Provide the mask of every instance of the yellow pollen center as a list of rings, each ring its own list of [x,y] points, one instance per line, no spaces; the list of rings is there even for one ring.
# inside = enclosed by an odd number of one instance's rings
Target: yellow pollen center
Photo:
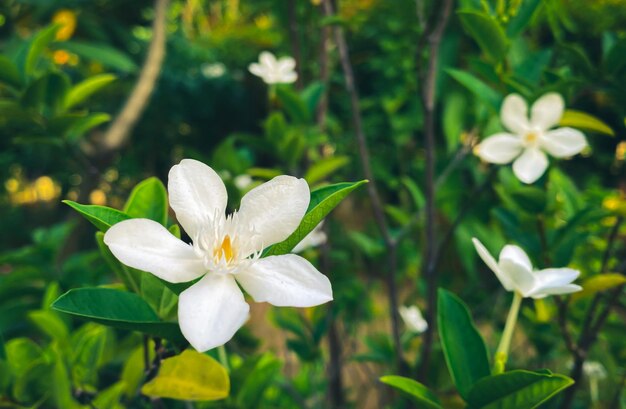
[[[527,143],[533,143],[537,141],[538,137],[537,133],[533,132],[530,132],[525,135],[525,139]]]
[[[230,236],[226,235],[220,247],[216,248],[214,251],[214,255],[217,259],[224,258],[228,262],[232,261],[234,257],[234,251],[232,246]]]

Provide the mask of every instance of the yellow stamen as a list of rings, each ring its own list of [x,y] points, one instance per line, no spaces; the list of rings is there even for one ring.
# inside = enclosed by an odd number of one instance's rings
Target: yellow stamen
[[[224,258],[228,262],[232,261],[234,257],[234,250],[233,250],[230,237],[226,235],[220,247],[214,250],[214,255],[217,259]]]
[[[530,132],[525,135],[525,139],[527,143],[534,143],[538,138],[538,137],[537,133],[533,132]]]

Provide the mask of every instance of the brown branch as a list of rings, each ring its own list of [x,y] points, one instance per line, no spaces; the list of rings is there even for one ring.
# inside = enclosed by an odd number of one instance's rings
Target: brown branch
[[[432,32],[428,36],[429,57],[427,70],[423,80],[424,85],[421,97],[424,108],[425,125],[424,138],[426,153],[426,186],[425,190],[426,202],[425,214],[426,218],[426,255],[423,265],[423,270],[427,283],[427,300],[426,319],[429,324],[429,329],[425,332],[422,350],[422,360],[418,378],[424,380],[429,367],[436,326],[436,289],[437,285],[436,264],[435,205],[435,113],[435,92],[439,51],[442,38],[452,10],[453,0],[443,0],[438,20]]]
[[[397,289],[395,280],[397,265],[396,243],[391,234],[386,219],[382,202],[371,167],[370,155],[363,127],[359,101],[359,97],[355,82],[355,78],[349,55],[349,51],[343,30],[339,25],[334,27],[335,40],[339,53],[340,62],[343,71],[346,88],[350,98],[351,112],[363,174],[369,181],[367,188],[376,224],[384,240],[388,256],[388,265],[389,269],[386,275],[390,308],[391,329],[397,365],[400,370],[404,369],[403,353],[400,339]],[[324,0],[324,10],[327,17],[331,17],[335,14],[331,0]]]
[[[152,27],[152,39],[150,43],[147,55],[138,80],[124,106],[104,135],[102,142],[102,148],[107,151],[114,151],[125,144],[130,134],[146,107],[157,81],[165,55],[166,47],[166,13],[170,0],[155,0],[155,16]]]

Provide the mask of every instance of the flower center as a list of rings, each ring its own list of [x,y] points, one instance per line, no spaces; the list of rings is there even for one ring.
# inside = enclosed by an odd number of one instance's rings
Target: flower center
[[[234,258],[235,252],[232,246],[231,240],[229,235],[226,235],[223,240],[221,245],[219,247],[215,248],[213,254],[216,260],[225,259],[229,264]]]
[[[524,140],[527,145],[532,145],[536,144],[539,138],[539,136],[537,132],[531,131],[527,133],[526,133],[524,137]]]

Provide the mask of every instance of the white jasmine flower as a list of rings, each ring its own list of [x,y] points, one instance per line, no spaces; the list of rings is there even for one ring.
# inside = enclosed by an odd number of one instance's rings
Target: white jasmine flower
[[[409,307],[405,306],[400,306],[398,309],[400,316],[404,322],[408,330],[419,334],[425,332],[428,328],[428,324],[424,318],[420,310],[417,306],[414,305]]]
[[[299,253],[307,249],[319,246],[327,241],[327,237],[325,233],[322,228],[323,226],[323,220],[306,236],[293,248],[292,253]]]
[[[216,63],[206,63],[201,66],[201,71],[202,75],[206,78],[218,78],[223,76],[226,72],[226,66],[222,63],[218,62]]]
[[[605,368],[600,362],[594,361],[585,361],[583,364],[583,371],[586,376],[591,379],[603,379],[607,377],[607,373]]]
[[[199,161],[185,159],[170,169],[168,185],[169,200],[179,222],[194,242],[191,246],[173,236],[164,226],[147,219],[132,219],[115,224],[105,233],[104,241],[119,260],[128,266],[149,272],[168,282],[177,283],[201,279],[179,295],[178,315],[179,325],[184,336],[197,351],[205,351],[226,343],[248,318],[249,308],[237,283],[257,302],[268,302],[276,306],[310,307],[332,300],[332,290],[329,280],[304,258],[293,254],[260,258],[263,248],[286,239],[299,225],[309,204],[310,194],[306,181],[289,176],[279,176],[253,189],[242,198],[239,211],[226,217],[227,192],[223,182],[214,170]]]
[[[520,247],[513,245],[507,245],[501,250],[498,262],[493,257],[479,240],[472,238],[474,245],[480,257],[494,273],[507,291],[514,291],[525,297],[531,297],[537,299],[552,295],[565,294],[580,291],[582,287],[571,283],[580,275],[579,271],[568,268],[551,268],[540,270],[534,270],[528,256]]]
[[[557,158],[569,157],[579,153],[588,145],[583,133],[573,128],[565,127],[549,130],[559,123],[564,111],[564,100],[558,93],[547,93],[540,98],[532,105],[529,119],[527,102],[517,94],[508,95],[503,102],[500,115],[502,123],[511,133],[504,132],[493,135],[485,139],[477,148],[479,157],[485,161],[496,164],[507,164],[513,161],[513,171],[519,180],[528,184],[535,182],[547,170],[548,162],[546,152]]]
[[[273,54],[267,51],[262,51],[259,56],[259,63],[253,63],[249,65],[249,71],[253,74],[261,78],[266,84],[289,83],[294,83],[297,79],[297,74],[295,70],[296,62],[292,57],[283,57],[277,60]]]

